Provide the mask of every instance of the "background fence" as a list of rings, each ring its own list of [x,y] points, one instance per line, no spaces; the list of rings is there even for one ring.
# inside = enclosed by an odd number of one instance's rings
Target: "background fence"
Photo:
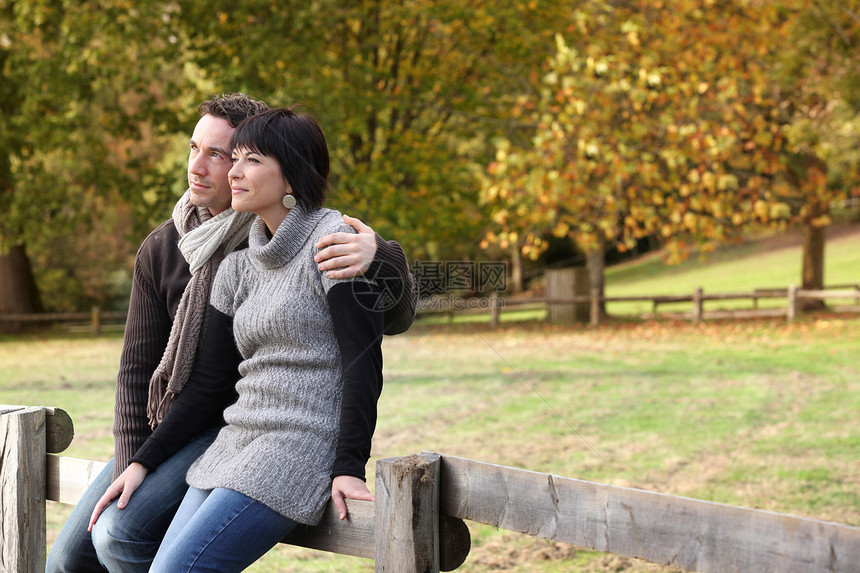
[[[595,326],[608,319],[602,309],[610,303],[637,302],[651,303],[651,317],[680,319],[697,321],[715,319],[777,317],[791,321],[800,316],[803,301],[827,301],[831,303],[829,311],[841,313],[860,313],[860,284],[833,285],[821,290],[804,290],[796,286],[757,288],[749,292],[727,293],[711,293],[700,287],[690,294],[618,296],[601,296],[584,288],[582,280],[576,281],[570,272],[575,269],[564,269],[547,274],[547,297],[503,297],[495,293],[485,298],[472,297],[469,304],[456,304],[457,299],[450,297],[434,297],[422,299],[418,304],[417,316],[445,315],[452,319],[458,314],[489,314],[491,324],[498,327],[506,310],[538,309],[546,311],[546,320],[553,324],[589,323]],[[97,336],[106,325],[124,325],[127,315],[125,311],[104,311],[95,306],[90,312],[26,314],[12,314],[0,316],[0,323],[20,325],[58,323],[67,324],[70,328],[87,329]],[[706,309],[706,303],[750,300],[749,308],[735,309]],[[759,300],[785,299],[784,306],[773,308],[759,308]],[[690,304],[688,311],[673,310],[660,312],[660,306]]]
[[[418,315],[444,314],[452,318],[459,314],[489,313],[491,325],[499,326],[504,312],[529,308],[545,310],[548,322],[555,324],[571,324],[575,322],[586,322],[595,326],[607,320],[604,308],[610,303],[644,302],[651,304],[650,318],[667,318],[697,321],[713,319],[748,318],[784,318],[790,321],[800,317],[804,301],[828,301],[828,311],[839,313],[860,313],[860,284],[832,286],[822,290],[805,290],[795,286],[784,288],[756,288],[749,292],[723,293],[710,293],[700,287],[687,294],[618,296],[601,296],[596,292],[562,295],[557,286],[553,291],[554,296],[513,298],[494,295],[482,300],[481,304],[461,305],[467,308],[461,310],[451,303],[444,303],[439,298],[419,302]],[[739,301],[750,300],[749,308],[712,309],[708,303],[723,301]],[[770,308],[759,308],[759,301],[766,299],[785,299],[784,306]],[[687,303],[689,310],[677,310],[677,305]],[[664,310],[668,304],[676,307],[669,311]]]

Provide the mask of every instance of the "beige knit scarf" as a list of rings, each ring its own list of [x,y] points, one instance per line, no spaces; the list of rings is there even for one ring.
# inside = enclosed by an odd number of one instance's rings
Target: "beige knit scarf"
[[[190,202],[190,190],[186,192],[173,209],[173,221],[181,237],[178,244],[183,255],[189,264],[192,275],[182,295],[172,326],[168,342],[160,363],[151,377],[147,409],[150,425],[153,429],[160,423],[189,378],[206,325],[211,288],[218,266],[225,256],[231,252],[248,237],[249,229],[254,217],[252,213],[238,213],[229,208],[213,217],[207,208],[198,208]]]

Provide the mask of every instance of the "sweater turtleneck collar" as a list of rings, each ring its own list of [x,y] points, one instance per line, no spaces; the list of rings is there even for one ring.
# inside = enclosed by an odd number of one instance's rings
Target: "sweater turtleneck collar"
[[[254,221],[249,234],[249,253],[251,258],[267,269],[272,269],[280,267],[288,263],[300,250],[324,214],[325,209],[307,208],[300,203],[292,208],[279,226],[274,235],[270,238],[266,225],[262,218],[258,217]]]

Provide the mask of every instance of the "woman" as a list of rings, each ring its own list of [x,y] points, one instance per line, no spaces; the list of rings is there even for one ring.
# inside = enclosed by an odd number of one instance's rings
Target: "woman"
[[[332,280],[319,271],[314,260],[316,240],[333,232],[351,232],[338,213],[321,207],[326,198],[329,161],[324,134],[311,116],[288,109],[274,109],[247,119],[238,126],[231,140],[234,164],[229,174],[233,210],[258,214],[250,233],[248,249],[228,256],[219,268],[210,299],[210,324],[231,325],[234,337],[217,336],[231,328],[208,328],[193,375],[151,438],[131,460],[151,471],[171,453],[167,449],[181,434],[189,439],[212,424],[222,410],[226,426],[188,473],[189,490],[172,522],[154,562],[152,571],[242,570],[268,551],[297,524],[317,524],[333,489],[353,489],[369,497],[363,478],[376,418],[376,403],[382,386],[381,357],[382,313],[378,311],[379,288],[364,279]],[[241,360],[239,381],[234,385],[235,360]]]

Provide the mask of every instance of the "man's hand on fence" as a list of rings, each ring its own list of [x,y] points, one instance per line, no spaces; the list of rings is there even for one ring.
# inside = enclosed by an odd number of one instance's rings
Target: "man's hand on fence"
[[[122,510],[128,503],[131,496],[144,480],[149,470],[139,463],[132,462],[126,470],[111,484],[95,506],[88,527],[88,531],[90,531],[101,513],[118,495],[120,498],[116,506]]]
[[[345,499],[351,499],[369,501],[375,501],[375,497],[369,490],[365,482],[357,477],[342,475],[334,478],[332,486],[332,498],[338,511],[339,518],[342,520],[346,519],[348,513]]]

